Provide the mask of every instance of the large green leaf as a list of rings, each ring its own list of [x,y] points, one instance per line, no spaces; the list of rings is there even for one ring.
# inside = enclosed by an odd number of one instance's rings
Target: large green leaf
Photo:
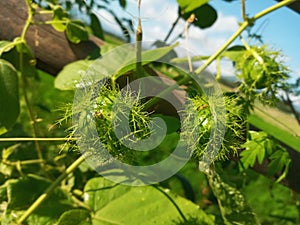
[[[214,221],[212,217],[204,213],[198,206],[187,200],[170,192],[169,190],[163,190],[157,187],[152,186],[136,187],[131,187],[113,183],[103,178],[100,177],[89,180],[84,189],[85,195],[85,202],[93,211],[92,217],[93,225],[106,225],[111,224],[134,225],[151,225],[155,224],[159,225],[172,224],[180,224],[180,221],[184,220],[182,215],[187,218],[192,218],[191,220],[202,221],[196,224],[214,224]]]
[[[8,62],[0,58],[0,104],[1,108],[0,113],[0,135],[4,133],[13,126],[17,119],[19,114],[20,108],[19,103],[18,78],[17,73],[14,67]]]
[[[71,90],[76,88],[76,85],[78,85],[82,79],[89,67],[93,61],[85,60],[80,60],[69,64],[64,67],[62,71],[58,74],[55,80],[55,87],[61,90]]]
[[[209,2],[209,0],[177,0],[177,2],[182,10],[185,12],[183,13],[188,13],[196,9]]]
[[[151,62],[158,60],[162,57],[164,56],[176,47],[179,44],[175,44],[173,45],[149,50],[142,52],[142,65],[145,65]],[[121,63],[116,70],[116,72],[112,75],[116,78],[117,78],[129,71],[134,70],[136,66],[136,60],[135,53],[131,51],[130,56],[129,58],[128,56],[124,59],[126,60],[120,58],[119,64],[120,63]],[[124,54],[126,50],[127,49],[124,49]],[[111,57],[113,56],[112,54]]]
[[[127,72],[135,69],[136,65],[136,59],[135,50],[133,46],[127,45],[115,48],[103,55],[103,57],[94,61],[82,60],[72,63],[64,67],[64,68],[58,75],[55,81],[55,87],[62,90],[70,90],[75,89],[81,85],[80,82],[85,82],[84,80],[91,81],[98,81],[106,77],[113,77],[116,79],[121,76]],[[169,52],[177,46],[177,44],[169,46],[145,51],[142,54],[142,64],[145,65],[151,62],[158,60]]]

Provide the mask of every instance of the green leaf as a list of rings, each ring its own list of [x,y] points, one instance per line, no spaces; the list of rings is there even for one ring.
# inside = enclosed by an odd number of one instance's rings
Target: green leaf
[[[92,225],[91,221],[91,217],[89,211],[80,209],[74,209],[63,213],[58,222],[57,225]]]
[[[77,44],[81,42],[82,41],[87,41],[88,39],[88,33],[84,25],[81,21],[70,21],[67,25],[66,30],[66,34],[69,40],[74,43]]]
[[[176,44],[168,46],[159,48],[158,48],[151,50],[149,50],[142,52],[142,65],[145,65],[151,62],[157,61],[158,60],[162,57],[164,56],[177,46],[179,44]],[[127,60],[123,61],[122,66],[118,68],[116,73],[113,74],[114,77],[117,78],[129,71],[134,70],[136,66],[136,59],[135,54],[130,56],[132,57],[130,59],[128,56]],[[122,62],[121,60],[120,63]]]
[[[177,0],[177,2],[181,8],[184,13],[188,13],[196,9],[209,2],[209,0]]]
[[[85,82],[81,79],[85,78],[87,80],[98,81],[107,77],[113,77],[116,79],[127,72],[135,69],[136,65],[136,59],[135,52],[134,48],[130,48],[128,44],[124,47],[120,47],[114,48],[110,51],[102,56],[103,57],[94,61],[82,60],[77,61],[68,65],[64,67],[55,80],[55,87],[61,90],[71,90],[85,84],[78,84],[81,82]],[[142,52],[142,64],[145,65],[151,62],[155,61],[159,59],[165,55],[178,45],[176,43],[175,45],[164,47],[146,51]]]
[[[8,221],[15,217],[15,215],[20,216],[51,184],[51,181],[36,175],[29,174],[29,175],[19,178],[20,179],[9,180],[5,183],[7,190],[8,205],[5,214],[5,220]],[[28,217],[26,221],[28,225],[51,225],[55,223],[63,212],[72,208],[72,202],[69,196],[65,192],[58,188]]]
[[[27,44],[23,43],[17,43],[19,42],[19,38],[14,39],[15,44],[14,42],[14,48],[11,48],[10,51],[5,52],[2,54],[2,58],[8,61],[13,65],[15,69],[21,72],[22,68],[22,72],[25,76],[32,77],[33,77],[37,75],[35,64],[36,66],[36,60],[30,48]],[[23,61],[22,59],[23,64],[21,68],[20,57],[20,54],[23,54]]]
[[[101,23],[97,16],[93,13],[92,12],[90,16],[91,22],[91,28],[93,32],[93,34],[103,40],[104,40],[104,34]]]
[[[69,64],[64,67],[62,71],[59,72],[55,80],[55,86],[57,89],[64,90],[72,90],[76,88],[76,85],[78,85],[82,79],[89,67],[93,61],[85,60],[80,60]]]
[[[60,32],[66,31],[65,30],[69,21],[68,15],[63,9],[61,6],[55,5],[56,6],[52,6],[53,13],[52,22],[51,24],[54,29]]]
[[[0,202],[8,201],[7,200],[7,188],[5,184],[3,185],[1,185],[0,188]]]
[[[4,41],[0,41],[0,58],[1,56],[4,52],[7,52],[14,48],[15,44],[12,42]]]
[[[187,200],[172,193],[168,190],[163,190],[157,187],[150,186],[138,187],[131,187],[113,183],[103,178],[100,177],[89,180],[84,189],[85,195],[85,203],[92,209],[94,213],[92,216],[92,225],[98,225],[111,224],[150,225],[154,224],[161,225],[170,224],[171,221],[182,221],[178,208],[187,218],[191,217],[196,218],[204,224],[214,224],[213,218],[204,213],[198,206]]]
[[[211,6],[209,4],[205,4],[200,7],[195,9],[191,11],[182,13],[181,16],[184,20],[186,20],[191,16],[189,15],[194,14],[197,19],[192,24],[202,29],[209,27],[213,25],[217,19],[217,13],[215,9]]]
[[[255,214],[250,207],[242,193],[238,190],[230,185],[224,182],[221,178],[216,172],[211,170],[207,176],[210,186],[216,198],[217,198],[222,217],[224,221],[224,224],[236,224],[251,225],[260,224],[257,219]]]
[[[243,191],[247,197],[247,201],[251,207],[252,207],[262,224],[290,225],[299,224],[299,209],[296,202],[298,201],[295,195],[293,195],[291,189],[281,184],[276,183],[272,180],[266,177],[251,170],[247,170],[247,185],[243,185]]]
[[[281,172],[286,168],[288,168],[291,161],[289,154],[285,149],[281,148],[276,151],[269,157],[271,161],[269,165],[268,166],[268,175],[271,176],[279,172]]]
[[[18,78],[17,73],[14,67],[8,62],[0,58],[0,103],[1,107],[0,114],[0,135],[8,131],[15,123],[19,115],[20,110],[19,101],[19,95]]]
[[[121,6],[124,10],[126,7],[126,0],[119,0],[120,7]]]
[[[20,145],[21,144],[14,144],[16,145],[9,146],[9,147],[2,150],[2,160],[7,160],[12,154]]]
[[[241,157],[241,161],[244,166],[245,170],[246,168],[254,166],[254,165],[257,159],[260,164],[263,162],[266,152],[266,147],[267,147],[271,146],[269,144],[270,140],[268,139],[268,135],[264,132],[260,132],[250,131],[251,139],[246,142],[241,146],[247,149],[243,151],[242,151],[240,155]]]
[[[223,53],[222,52],[222,57],[225,57],[229,59],[234,62],[238,60],[239,58],[243,56],[244,52],[246,51],[245,47],[240,45],[237,45],[233,46],[229,48]]]

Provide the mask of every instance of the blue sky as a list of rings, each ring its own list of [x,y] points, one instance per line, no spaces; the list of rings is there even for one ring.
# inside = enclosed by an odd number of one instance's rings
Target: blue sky
[[[254,30],[260,28],[259,33],[263,35],[263,40],[267,43],[279,50],[282,50],[283,54],[287,56],[287,65],[293,70],[292,75],[295,77],[300,77],[300,46],[299,42],[300,34],[300,15],[290,9],[286,7],[284,7],[270,14],[256,22]],[[235,15],[241,21],[241,16],[239,12],[240,5],[240,1],[236,1],[232,3],[227,3],[223,1],[219,0],[214,0],[210,2],[215,8],[219,10],[226,15]],[[250,0],[246,1],[247,7],[247,13],[251,16],[264,9],[276,3],[274,0]]]

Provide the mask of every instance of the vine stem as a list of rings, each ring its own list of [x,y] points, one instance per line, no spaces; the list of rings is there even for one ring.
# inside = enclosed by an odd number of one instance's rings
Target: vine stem
[[[205,70],[214,60],[220,56],[235,39],[237,39],[244,30],[255,21],[268,14],[278,9],[291,3],[297,1],[295,0],[284,0],[260,12],[253,17],[246,20],[241,24],[239,28],[227,41],[224,45],[203,64],[194,72],[197,74],[199,74]]]
[[[143,33],[141,19],[140,10],[141,12],[141,0],[138,0],[138,25],[136,31],[136,71],[135,78],[138,78],[143,76],[142,58],[142,47]]]
[[[241,0],[242,10],[242,18],[245,20],[243,21],[247,20],[246,10],[245,1],[246,0]]]
[[[37,134],[37,127],[36,127],[34,114],[30,105],[30,104],[27,92],[27,83],[26,76],[24,73],[24,57],[23,52],[20,52],[20,57],[19,55],[20,63],[20,70],[22,81],[22,86],[24,97],[25,102],[32,125],[33,135],[35,139],[38,135]],[[26,44],[26,34],[29,28],[33,21],[33,14],[34,14],[33,10],[31,6],[32,2],[32,0],[24,0],[26,1],[28,16],[27,18],[20,37],[22,44]],[[41,148],[38,141],[34,141],[37,152],[38,157],[41,161],[40,165],[43,170],[44,164],[44,162],[42,154]]]
[[[186,38],[185,36],[186,43],[187,55],[189,70],[190,73],[193,73],[192,59],[191,58],[189,44],[189,25],[194,22],[195,18],[196,19],[194,14],[190,14],[192,15],[186,20],[185,25],[185,30]]]
[[[176,19],[173,23],[171,28],[168,33],[164,39],[164,43],[166,43],[168,40],[170,36],[173,32],[181,17],[180,16],[179,14],[178,17]]]
[[[258,13],[251,18],[249,18],[242,23],[238,29],[223,45],[223,46],[207,59],[204,64],[203,64],[198,68],[195,70],[195,74],[200,74],[215,60],[225,51],[232,42],[238,38],[241,34],[248,26],[253,24],[253,22],[270,13],[282,7],[290,4],[296,1],[297,0],[284,0]],[[170,92],[174,90],[180,85],[184,84],[192,79],[189,75],[173,85],[167,88],[156,96],[152,98],[145,104],[145,108],[151,107],[159,101],[159,98]]]
[[[17,221],[17,224],[22,224],[44,201],[55,189],[64,179],[68,177],[68,175],[72,173],[75,169],[79,167],[79,165],[86,159],[82,156],[81,156],[67,168],[66,171],[61,174],[42,195],[39,196],[39,197],[26,211]]]
[[[42,141],[76,141],[79,139],[77,138],[67,138],[69,137],[61,138],[41,138],[35,137],[31,138],[23,137],[18,137],[16,138],[0,138],[0,142],[22,142],[20,141],[24,142],[37,141],[37,142]]]

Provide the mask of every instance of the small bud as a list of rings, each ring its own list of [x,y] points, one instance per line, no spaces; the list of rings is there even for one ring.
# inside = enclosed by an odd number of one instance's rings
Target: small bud
[[[187,20],[188,23],[193,23],[196,19],[197,21],[197,19],[194,13],[192,14],[191,14],[189,18]]]

